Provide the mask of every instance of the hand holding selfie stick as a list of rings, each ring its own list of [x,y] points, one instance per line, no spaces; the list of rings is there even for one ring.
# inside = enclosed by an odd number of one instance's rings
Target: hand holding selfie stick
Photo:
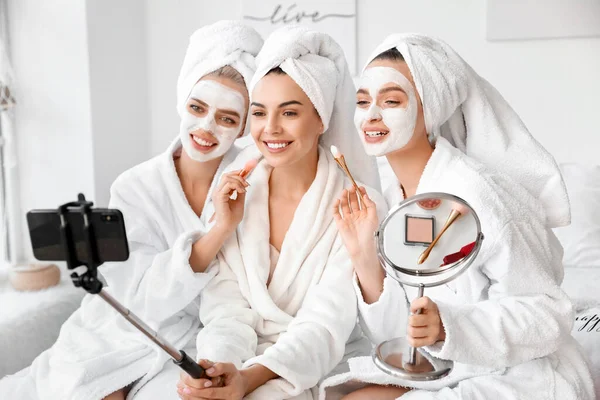
[[[86,201],[83,194],[78,194],[78,201],[64,204],[58,208],[60,223],[61,240],[63,247],[68,269],[72,270],[82,265],[88,268],[84,273],[73,272],[70,276],[75,287],[81,287],[91,294],[97,294],[103,299],[137,329],[167,353],[172,358],[174,363],[195,379],[207,378],[204,369],[199,365],[183,351],[176,349],[128,309],[123,306],[119,302],[103,289],[103,284],[97,277],[97,268],[101,263],[98,258],[94,233],[90,221],[92,202]],[[66,214],[69,209],[78,209],[83,217],[83,230],[88,259],[82,262],[77,259],[75,244],[72,238],[71,228],[67,221]]]

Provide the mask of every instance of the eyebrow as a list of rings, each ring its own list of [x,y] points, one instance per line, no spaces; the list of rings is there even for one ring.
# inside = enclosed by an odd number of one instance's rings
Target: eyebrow
[[[384,88],[379,91],[379,94],[384,94],[393,91],[399,91],[404,93],[405,94],[406,94],[405,90],[402,89],[402,88],[395,86],[394,87],[390,87]]]
[[[230,110],[225,109],[221,110],[218,110],[225,114],[233,116],[240,118],[240,117],[239,113],[233,110]]]
[[[284,102],[279,105],[278,108],[282,108],[291,105],[303,105],[302,103],[296,100],[292,100],[290,101]],[[251,106],[255,106],[259,107],[266,108],[263,104],[255,102],[253,102],[252,101]]]
[[[357,92],[357,94],[360,94],[369,95],[368,91],[366,89],[360,88]]]
[[[208,107],[208,104],[196,98],[192,97],[191,96],[191,100],[193,100],[207,107]]]

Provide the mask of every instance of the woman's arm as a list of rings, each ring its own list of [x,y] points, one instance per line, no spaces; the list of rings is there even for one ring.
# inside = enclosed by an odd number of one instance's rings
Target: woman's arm
[[[484,265],[483,271],[489,279],[488,300],[471,304],[451,305],[436,301],[446,334],[446,340],[427,348],[435,356],[463,363],[497,367],[508,367],[551,354],[558,349],[564,337],[568,337],[573,323],[573,312],[570,300],[559,287],[562,265],[562,260],[551,252],[551,230],[536,230],[510,222],[503,228]]]
[[[193,301],[217,271],[212,269],[205,273],[195,273],[188,262],[193,243],[205,234],[201,231],[189,232],[180,236],[170,249],[162,233],[158,231],[148,207],[141,206],[145,200],[134,190],[128,187],[127,182],[117,181],[111,189],[110,207],[120,209],[125,219],[130,252],[128,261],[116,263],[107,263],[99,269],[106,282],[110,293],[145,321],[155,326],[174,315]]]

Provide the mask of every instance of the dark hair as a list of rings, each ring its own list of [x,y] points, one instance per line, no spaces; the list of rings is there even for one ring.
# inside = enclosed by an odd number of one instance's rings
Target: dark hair
[[[273,68],[266,73],[265,75],[273,74],[280,75],[287,75],[285,71],[282,70],[280,66],[276,66],[278,67]]]
[[[405,61],[405,59],[397,48],[391,48],[381,53],[376,57],[371,61],[381,60],[379,61]]]

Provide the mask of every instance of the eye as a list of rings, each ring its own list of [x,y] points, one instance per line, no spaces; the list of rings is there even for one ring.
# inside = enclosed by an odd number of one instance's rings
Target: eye
[[[387,100],[386,99],[385,104],[392,105],[399,105],[400,103],[399,101],[393,100]]]
[[[236,123],[236,121],[231,118],[227,117],[222,117],[221,120],[227,124],[230,125],[232,125]]]
[[[293,111],[285,111],[284,110],[283,115],[289,117],[298,115],[297,114],[297,112]]]
[[[356,102],[357,106],[362,107],[367,106],[371,103],[369,101],[363,100],[359,100]]]
[[[265,113],[263,111],[255,110],[257,111],[253,111],[251,115],[255,117],[261,117],[265,116]]]

